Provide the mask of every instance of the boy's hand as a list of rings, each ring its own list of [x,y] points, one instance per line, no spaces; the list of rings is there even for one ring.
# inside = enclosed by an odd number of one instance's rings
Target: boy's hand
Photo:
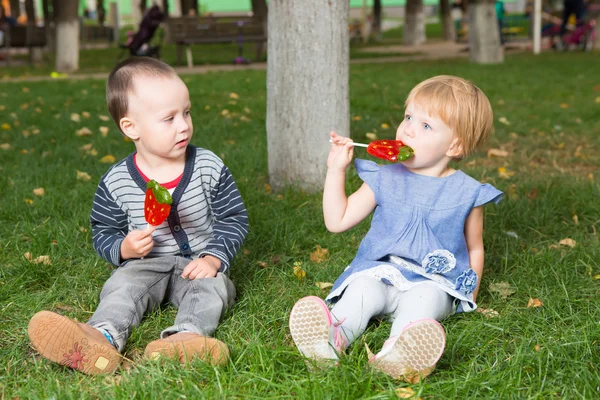
[[[192,261],[185,267],[181,276],[185,279],[191,279],[189,280],[199,279],[216,276],[221,266],[221,261],[217,258],[211,255],[207,255],[202,258],[199,258]]]
[[[327,163],[327,167],[330,169],[345,170],[352,160],[354,146],[352,145],[353,141],[349,138],[340,136],[332,131],[330,134],[332,144]]]
[[[129,232],[121,244],[121,258],[125,260],[133,258],[141,258],[149,254],[154,244],[152,234],[156,228],[150,225],[146,230],[134,230]]]

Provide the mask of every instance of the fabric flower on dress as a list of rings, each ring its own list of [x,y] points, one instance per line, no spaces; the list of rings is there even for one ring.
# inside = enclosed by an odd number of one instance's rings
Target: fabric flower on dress
[[[443,274],[448,272],[452,270],[456,265],[456,260],[454,256],[450,251],[441,249],[440,250],[436,250],[430,253],[424,258],[422,262],[422,266],[425,270],[425,272],[433,274]]]
[[[467,294],[472,293],[475,289],[477,285],[478,278],[476,272],[472,269],[468,269],[461,274],[456,280],[455,290],[462,291]]]

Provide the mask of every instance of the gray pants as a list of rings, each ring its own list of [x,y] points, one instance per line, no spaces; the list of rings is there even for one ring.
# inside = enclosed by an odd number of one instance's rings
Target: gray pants
[[[377,279],[368,277],[362,277],[350,283],[339,300],[331,311],[334,321],[338,323],[349,344],[364,332],[370,319],[379,316],[390,316],[393,320],[390,337],[398,336],[406,325],[421,319],[428,318],[440,321],[453,313],[453,298],[433,283],[422,283],[406,291],[402,291],[393,286],[384,283]]]
[[[183,331],[193,332],[206,336],[212,335],[226,309],[233,304],[236,291],[232,282],[224,273],[218,273],[217,277],[194,280],[183,279],[181,275],[184,268],[191,260],[181,257],[169,256],[164,257],[133,260],[115,270],[104,285],[100,295],[100,303],[88,324],[96,328],[105,330],[112,336],[119,351],[122,351],[133,328],[139,325],[145,313],[156,308],[164,301],[168,301],[178,308],[174,325],[161,331],[161,338]]]

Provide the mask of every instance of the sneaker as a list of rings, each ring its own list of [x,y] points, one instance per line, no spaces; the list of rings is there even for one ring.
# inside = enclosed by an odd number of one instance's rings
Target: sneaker
[[[102,333],[89,325],[75,321],[55,313],[47,311],[40,311],[31,318],[28,327],[28,334],[34,348],[45,358],[51,361],[90,375],[108,374],[115,371],[122,361],[121,355]]]
[[[193,358],[199,358],[211,365],[217,366],[227,364],[229,357],[229,350],[226,344],[214,338],[203,336],[199,334],[191,332],[179,332],[163,339],[159,339],[149,343],[146,348],[144,354],[145,357],[153,360],[164,358],[175,359],[182,363],[190,362]]]
[[[338,326],[341,322],[337,323],[333,323],[332,316],[328,307],[323,300],[315,296],[309,296],[303,298],[296,302],[290,314],[289,325],[292,338],[295,344],[303,356],[317,361],[326,360],[337,360],[339,356],[347,346],[346,340],[343,336]]]
[[[385,342],[381,351],[376,355],[370,358],[369,363],[376,369],[396,379],[403,379],[411,383],[416,383],[431,373],[444,350],[446,338],[444,328],[434,319],[423,319],[406,326],[399,336],[392,337]]]

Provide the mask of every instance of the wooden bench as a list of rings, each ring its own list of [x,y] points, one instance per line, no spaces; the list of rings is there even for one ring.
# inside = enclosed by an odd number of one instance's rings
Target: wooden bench
[[[80,42],[82,47],[86,47],[91,44],[107,44],[112,45],[115,41],[115,28],[111,26],[93,25],[81,24],[80,29]]]
[[[229,43],[238,43],[238,58],[242,58],[243,47],[243,43],[252,42],[257,43],[256,50],[257,48],[256,58],[260,59],[262,52],[263,46],[267,39],[262,23],[256,19],[249,17],[185,17],[170,18],[166,21],[167,31],[167,35],[169,42],[176,44],[177,54],[177,63],[181,65],[182,51],[184,47],[186,50],[187,66],[191,68],[193,64],[191,49],[191,45],[202,44]]]
[[[18,25],[14,26],[8,26],[3,30],[4,34],[4,44],[0,47],[6,48],[6,62],[9,66],[11,62],[11,54],[10,49],[17,48],[28,48],[30,52],[30,61],[31,59],[31,49],[37,47],[43,48],[47,46],[47,35],[46,28],[33,25]]]

